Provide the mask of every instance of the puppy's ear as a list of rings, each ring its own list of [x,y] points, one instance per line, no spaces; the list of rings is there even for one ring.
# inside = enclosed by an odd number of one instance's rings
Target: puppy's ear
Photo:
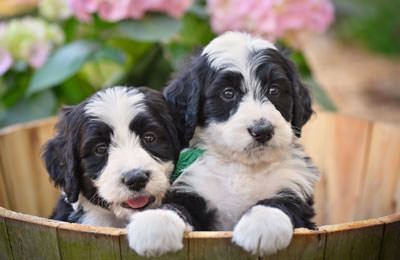
[[[56,125],[56,128],[58,132],[54,138],[50,140],[44,145],[42,157],[44,161],[47,170],[50,176],[50,179],[54,181],[55,185],[61,187],[65,193],[70,203],[77,201],[79,193],[79,181],[80,161],[78,151],[79,133],[78,129],[73,129],[77,126],[73,123],[74,121],[77,107],[64,107],[62,110],[63,113],[60,120]]]
[[[293,89],[293,102],[292,119],[291,123],[295,134],[297,137],[301,137],[301,130],[304,124],[308,121],[311,116],[313,112],[312,107],[312,100],[307,86],[301,82],[301,79],[297,68],[293,61],[292,61],[287,57],[285,57],[288,65],[288,75],[292,83]]]
[[[308,121],[311,116],[313,112],[312,107],[312,100],[307,86],[303,84],[298,76],[296,76],[297,78],[294,83],[293,102],[294,100],[293,112],[292,123],[292,127],[296,136],[299,137],[301,136],[301,130],[304,124]]]
[[[201,75],[197,74],[198,60],[201,57],[196,57],[192,62],[189,69],[185,70],[164,89],[163,93],[173,118],[177,129],[181,144],[181,148],[187,147],[194,134],[195,129],[198,123],[198,117],[200,109],[201,95],[202,88],[204,83],[199,82]]]

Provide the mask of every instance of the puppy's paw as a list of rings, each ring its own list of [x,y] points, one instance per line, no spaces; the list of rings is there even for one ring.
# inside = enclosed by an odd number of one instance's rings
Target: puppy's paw
[[[141,256],[158,256],[165,253],[178,251],[183,248],[182,240],[185,231],[190,231],[190,229],[178,215],[171,210],[154,209],[152,210],[148,210],[136,213],[132,216],[130,224],[127,227],[129,246]]]
[[[247,251],[253,254],[265,255],[266,254],[272,254],[287,247],[291,240],[293,233],[293,227],[290,218],[283,212],[280,209],[269,207],[258,205],[260,206],[255,206],[246,214],[241,218],[234,228],[232,241]]]

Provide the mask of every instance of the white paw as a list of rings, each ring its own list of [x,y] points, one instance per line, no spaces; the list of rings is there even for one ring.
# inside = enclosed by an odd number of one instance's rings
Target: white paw
[[[272,254],[287,247],[291,240],[293,233],[293,227],[290,218],[282,211],[276,208],[258,205],[253,207],[250,211],[241,218],[234,228],[232,241],[247,251],[261,256],[267,254]]]
[[[185,231],[190,231],[190,229],[178,215],[171,210],[153,209],[136,213],[132,216],[131,221],[127,228],[129,246],[141,256],[158,256],[165,253],[178,251],[183,248],[182,240]]]

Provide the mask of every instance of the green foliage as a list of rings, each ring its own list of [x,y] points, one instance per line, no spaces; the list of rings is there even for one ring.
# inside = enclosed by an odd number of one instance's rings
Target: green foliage
[[[27,94],[31,94],[45,89],[53,87],[76,73],[89,58],[98,48],[98,44],[87,41],[77,41],[59,48],[47,61],[42,68],[35,72],[28,89]]]
[[[118,28],[121,34],[130,38],[134,40],[146,42],[153,42],[158,41],[167,42],[180,30],[182,25],[180,20],[169,17],[165,15],[157,14],[152,14],[145,17],[139,20],[129,20],[123,21],[119,23]]]
[[[343,39],[350,41],[356,41],[361,42],[369,48],[373,50],[391,55],[400,55],[400,0],[334,0],[337,10],[337,17],[336,30]]]

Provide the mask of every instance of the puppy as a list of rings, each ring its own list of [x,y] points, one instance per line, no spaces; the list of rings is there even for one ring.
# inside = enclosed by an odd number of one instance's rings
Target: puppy
[[[314,215],[312,194],[314,184],[319,178],[318,171],[304,152],[297,140],[301,133],[301,128],[308,120],[312,114],[311,101],[307,88],[302,84],[294,64],[269,42],[243,33],[228,32],[215,39],[205,47],[200,56],[194,58],[190,66],[165,89],[164,94],[177,125],[179,135],[183,144],[188,145],[196,130],[195,146],[204,150],[203,154],[182,173],[165,196],[161,209],[150,210],[134,214],[128,227],[130,231],[129,240],[130,246],[140,254],[149,256],[182,249],[182,239],[184,231],[195,230],[203,231],[208,230],[233,231],[232,241],[249,252],[261,255],[273,253],[288,246],[295,227],[315,228],[311,219]]]
[[[55,137],[46,143],[44,147],[43,160],[52,181],[62,189],[62,195],[51,218],[59,220],[99,226],[124,227],[128,222],[130,215],[136,211],[159,206],[166,191],[170,187],[169,178],[179,153],[179,142],[174,124],[165,101],[159,92],[146,88],[116,87],[100,91],[79,105],[66,108],[60,120],[56,126],[58,132]]]

